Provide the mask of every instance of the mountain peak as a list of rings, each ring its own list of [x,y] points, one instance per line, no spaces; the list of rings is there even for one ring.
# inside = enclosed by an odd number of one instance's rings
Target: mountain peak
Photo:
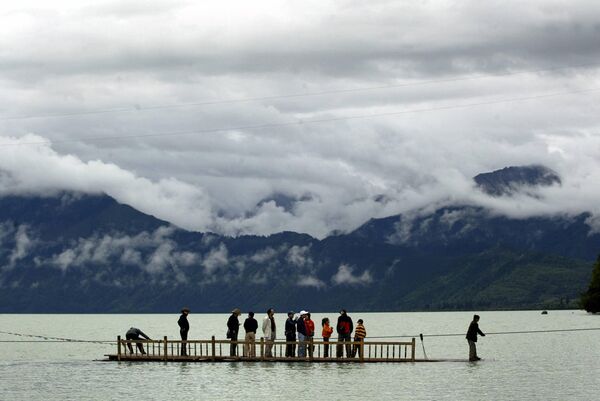
[[[550,186],[556,184],[560,185],[561,181],[560,176],[554,171],[542,165],[529,165],[527,166],[512,166],[486,173],[479,174],[473,178],[477,186],[484,192],[493,196],[498,196],[511,195],[524,187],[531,187]]]

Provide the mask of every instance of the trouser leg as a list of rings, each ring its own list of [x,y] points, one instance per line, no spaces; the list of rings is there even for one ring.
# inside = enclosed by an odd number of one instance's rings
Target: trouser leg
[[[127,335],[126,337],[127,343],[127,347],[129,350],[130,354],[133,354],[134,352],[132,345],[130,341],[136,338],[134,337],[136,336],[131,336]]]
[[[323,347],[324,347],[324,351],[323,355],[325,358],[329,357],[329,344],[324,344]],[[329,338],[323,338],[323,342],[326,343],[330,342],[329,341]]]
[[[141,354],[145,354],[144,348],[142,343],[141,342],[137,342],[136,344],[138,349]]]
[[[349,335],[348,337],[346,337],[344,341],[346,342],[346,347],[345,345],[346,351],[346,357],[351,357],[351,353],[352,351],[350,341],[351,343],[351,339]]]
[[[230,352],[230,356],[236,356],[237,354],[237,342],[238,340],[237,333],[234,337],[233,335],[231,339]]]
[[[294,342],[286,345],[286,356],[289,357],[295,357],[295,351],[296,345],[295,343],[296,339],[295,336],[286,336],[286,342]]]
[[[272,337],[267,339],[265,339],[265,356],[268,357],[272,357],[273,341]]]
[[[305,357],[306,355],[306,345],[305,338],[306,338],[303,334],[299,333],[298,334],[298,357]]]
[[[181,344],[181,348],[180,352],[181,356],[187,356],[187,342],[188,332],[183,330],[180,330],[180,334],[182,342]]]
[[[477,355],[476,344],[474,341],[468,340],[469,348],[469,360],[472,361],[477,360]]]
[[[250,357],[255,357],[255,333],[249,332],[250,333],[246,333],[244,347],[244,355]]]

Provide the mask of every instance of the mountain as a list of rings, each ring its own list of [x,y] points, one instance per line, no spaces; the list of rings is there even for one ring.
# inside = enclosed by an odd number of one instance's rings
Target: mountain
[[[54,197],[10,196],[0,198],[0,312],[173,312],[186,305],[198,312],[224,312],[238,306],[244,310],[291,309],[333,310],[343,307],[353,310],[452,310],[574,307],[581,292],[587,288],[593,262],[600,249],[600,234],[591,232],[586,222],[588,215],[516,219],[495,215],[482,208],[462,205],[441,208],[431,213],[414,213],[370,220],[353,232],[333,235],[321,240],[303,234],[284,232],[268,236],[227,237],[211,233],[189,232],[122,204],[108,196],[62,193]],[[505,173],[491,174],[485,182],[495,182],[496,187],[517,188],[523,184],[522,174],[516,174],[514,183]],[[557,180],[530,176],[529,187]]]
[[[561,185],[561,180],[557,173],[547,167],[539,165],[532,165],[528,166],[516,166],[508,167],[488,173],[483,173],[474,177],[474,181],[481,190],[489,195],[496,196],[510,195],[530,188],[555,185]]]

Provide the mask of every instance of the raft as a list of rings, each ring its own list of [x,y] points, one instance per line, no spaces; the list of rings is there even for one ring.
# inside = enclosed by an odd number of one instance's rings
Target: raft
[[[442,360],[417,359],[415,354],[416,346],[415,337],[411,341],[401,342],[381,342],[365,341],[361,342],[315,341],[295,342],[258,340],[252,343],[243,341],[217,340],[214,336],[209,340],[169,340],[166,336],[161,340],[124,340],[119,336],[117,340],[117,353],[105,355],[108,361],[150,362],[290,362],[378,363],[437,362]],[[301,357],[297,356],[299,346],[304,346],[306,350],[306,355]],[[286,356],[286,350],[288,346],[293,347],[295,357]],[[142,345],[144,354],[137,347],[138,343]],[[325,356],[325,347],[328,347],[328,356]],[[133,352],[129,351],[128,345],[132,346]],[[232,347],[235,352],[232,356]]]

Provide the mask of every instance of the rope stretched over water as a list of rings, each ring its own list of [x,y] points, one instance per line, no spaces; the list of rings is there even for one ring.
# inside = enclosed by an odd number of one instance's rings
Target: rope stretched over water
[[[0,331],[0,334],[4,334],[22,337],[35,338],[40,340],[0,340],[0,343],[87,343],[105,345],[115,345],[116,341],[74,339],[70,338],[56,337]],[[560,329],[538,330],[511,331],[497,332],[487,332],[485,336],[492,335],[532,334],[549,333],[574,332],[591,331],[600,331],[600,327],[596,328],[580,328]],[[368,339],[384,339],[417,338],[420,334],[415,335],[400,335],[378,336],[368,337]],[[421,334],[425,337],[444,337],[465,336],[465,333],[442,333],[438,334]]]
[[[40,340],[0,340],[0,342],[5,343],[9,342],[16,343],[34,343],[38,342],[53,343],[85,343],[104,344],[102,345],[111,344],[116,344],[116,341],[92,340],[75,339],[71,338],[57,337],[29,334],[19,333],[12,332],[0,331],[0,334],[4,334],[22,337],[35,338],[42,339]]]
[[[521,334],[551,333],[566,332],[592,331],[596,331],[600,330],[600,328],[572,328],[570,329],[560,329],[538,330],[513,331],[497,332],[485,332],[486,336],[491,335]],[[465,333],[444,333],[442,334],[421,334],[425,337],[444,337],[461,336],[465,336]],[[420,333],[416,335],[400,335],[388,336],[368,337],[371,339],[398,338],[413,338],[419,337]]]

